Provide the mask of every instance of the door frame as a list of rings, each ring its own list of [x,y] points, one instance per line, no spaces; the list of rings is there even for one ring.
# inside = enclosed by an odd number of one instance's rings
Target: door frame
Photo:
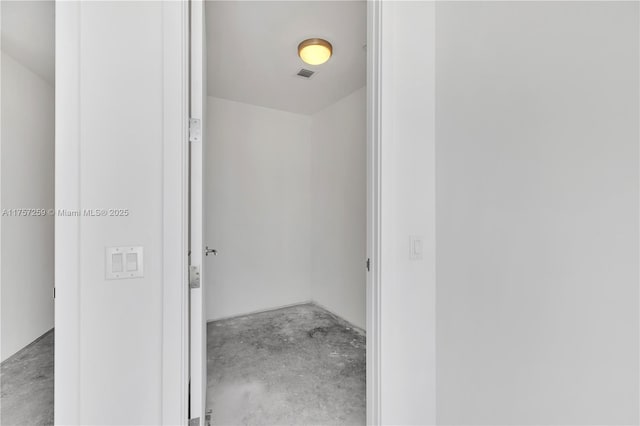
[[[188,241],[189,268],[196,268],[198,275],[198,285],[189,289],[189,398],[188,418],[200,420],[200,425],[204,425],[205,419],[207,378],[206,359],[207,335],[204,281],[206,277],[203,265],[204,243],[204,152],[206,137],[206,105],[207,101],[206,84],[206,44],[205,21],[205,5],[203,0],[189,0],[189,120],[199,120],[194,129],[194,133],[190,133],[188,138],[189,154],[189,201],[188,213],[189,221],[188,232],[190,237]]]
[[[167,217],[176,217],[176,221],[166,221],[163,225],[165,254],[171,253],[178,262],[165,262],[165,295],[174,294],[180,301],[179,306],[173,297],[165,297],[163,309],[163,361],[162,374],[163,424],[176,424],[178,418],[183,425],[188,424],[189,332],[188,262],[186,256],[188,244],[188,209],[189,205],[188,190],[189,157],[187,152],[189,109],[189,11],[187,2],[179,2],[183,25],[183,39],[164,49],[178,48],[182,49],[182,63],[177,65],[183,74],[182,103],[176,107],[183,118],[180,147],[176,147],[176,142],[166,143],[164,172],[165,190],[164,212]],[[367,232],[366,255],[370,262],[370,270],[367,274],[366,318],[367,330],[366,367],[367,374],[366,407],[367,425],[379,425],[381,421],[381,345],[380,334],[382,241],[381,236],[381,217],[382,213],[381,184],[383,153],[381,146],[381,24],[383,0],[367,0],[367,133],[366,149],[367,177]],[[176,222],[180,222],[181,233],[176,233]],[[176,200],[182,208],[176,212]],[[180,405],[176,406],[176,398],[180,399]],[[180,384],[175,378],[180,375]],[[174,277],[175,281],[167,278]]]
[[[162,11],[164,20],[163,65],[163,75],[166,100],[163,111],[164,117],[180,117],[179,121],[166,119],[163,142],[163,235],[162,246],[163,254],[162,347],[161,396],[163,425],[188,424],[189,364],[189,295],[188,277],[189,163],[188,139],[189,135],[189,30],[189,1],[162,2]]]
[[[382,255],[381,228],[382,201],[381,197],[382,183],[381,178],[383,154],[381,143],[381,33],[383,0],[368,0],[367,5],[367,75],[366,118],[367,134],[366,138],[367,162],[367,202],[367,227],[366,246],[367,256],[370,261],[370,269],[367,274],[366,307],[367,340],[366,349],[366,412],[368,425],[381,425],[381,322],[381,269]]]

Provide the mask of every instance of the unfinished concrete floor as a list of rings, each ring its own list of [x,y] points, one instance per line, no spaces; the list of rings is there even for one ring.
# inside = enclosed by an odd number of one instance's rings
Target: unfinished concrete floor
[[[362,425],[366,424],[365,385],[366,373],[365,336],[344,321],[316,305],[306,304],[272,311],[208,323],[208,379],[207,408],[212,410],[211,425]]]
[[[365,337],[348,324],[325,310],[311,304],[307,304],[212,323],[208,323],[208,408],[212,409],[212,425],[365,425]],[[54,333],[51,331],[3,363],[0,369],[0,425],[53,425],[54,349]]]
[[[54,333],[52,329],[39,339],[3,362],[0,368],[0,424],[4,426],[53,425],[54,421]]]

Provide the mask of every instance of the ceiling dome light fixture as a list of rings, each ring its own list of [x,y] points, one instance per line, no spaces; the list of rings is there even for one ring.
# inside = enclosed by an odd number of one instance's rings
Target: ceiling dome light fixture
[[[306,63],[312,65],[319,65],[328,61],[332,54],[332,45],[326,40],[318,38],[312,38],[302,41],[298,46],[298,56]]]

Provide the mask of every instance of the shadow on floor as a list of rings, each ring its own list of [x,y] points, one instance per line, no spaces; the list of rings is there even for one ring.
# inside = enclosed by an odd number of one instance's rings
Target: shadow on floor
[[[364,335],[348,323],[314,304],[306,304],[209,323],[207,329],[208,339],[208,379],[207,408],[212,410],[211,425],[364,425],[366,421],[366,356]]]

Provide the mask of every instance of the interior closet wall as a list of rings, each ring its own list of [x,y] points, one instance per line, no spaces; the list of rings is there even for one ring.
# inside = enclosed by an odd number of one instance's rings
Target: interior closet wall
[[[366,194],[366,158],[365,89],[362,88],[313,115],[303,115],[216,98],[209,97],[209,136],[206,147],[206,180],[205,243],[219,251],[219,255],[205,257],[206,269],[208,319],[212,320],[311,301],[316,302],[363,329],[366,323],[365,292]]]
[[[3,210],[18,209],[53,209],[54,202],[54,87],[40,76],[10,56],[2,52],[1,65],[1,180],[1,206]],[[2,260],[0,293],[1,297],[1,359],[4,360],[52,328],[54,324],[53,286],[54,282],[54,216],[48,212],[44,215],[16,216],[8,213],[1,218],[1,245]]]
[[[365,267],[366,247],[366,88],[363,87],[312,116],[311,137],[311,299],[362,329],[366,328],[366,271]]]
[[[219,256],[205,256],[207,291],[207,318],[211,320],[310,301],[310,287],[310,133],[311,117],[217,98],[208,97],[209,126],[205,155],[205,244],[219,251]]]

